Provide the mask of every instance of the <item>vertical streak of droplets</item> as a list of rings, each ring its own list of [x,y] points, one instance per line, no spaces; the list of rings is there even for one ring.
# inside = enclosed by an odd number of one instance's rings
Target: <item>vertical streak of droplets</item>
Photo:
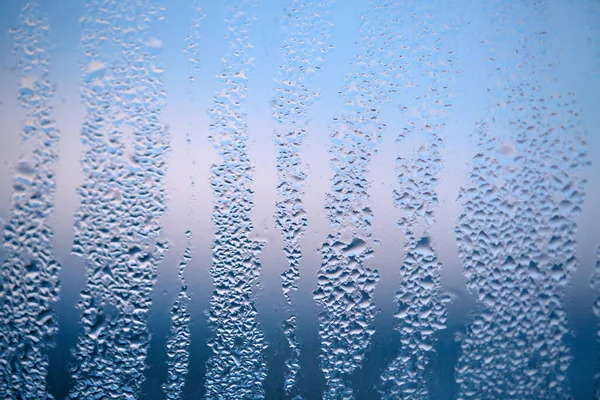
[[[85,181],[79,190],[81,205],[76,214],[73,252],[83,258],[87,265],[86,288],[82,291],[79,305],[82,315],[83,332],[79,338],[72,370],[76,383],[70,394],[71,398],[99,399],[106,398],[137,399],[144,379],[145,361],[150,338],[147,322],[157,265],[162,260],[167,244],[160,239],[162,229],[158,221],[165,211],[165,196],[164,179],[169,138],[159,116],[164,96],[162,89],[162,72],[156,63],[156,54],[163,42],[149,34],[150,25],[161,18],[161,9],[151,0],[128,2],[90,0],[86,6],[86,14],[83,18],[83,35],[81,45],[85,54],[81,95],[87,112],[80,137],[87,149],[81,160]]]
[[[594,51],[593,58],[593,63],[587,68],[592,77],[597,77],[600,70],[600,24],[597,22],[600,21],[600,3],[593,0],[586,1],[587,6],[585,10],[587,18],[589,37],[589,41],[588,46]],[[593,272],[590,283],[591,288],[600,291],[600,246],[597,251],[597,259],[594,272]],[[600,297],[598,297],[593,304],[593,311],[595,315],[599,320],[597,323],[596,332],[597,346],[600,345]],[[595,399],[600,399],[600,357],[596,363],[596,369],[594,377],[595,383]],[[596,112],[600,111],[600,106],[597,102],[595,105]]]
[[[213,248],[213,265],[210,270],[215,288],[211,302],[209,321],[216,335],[208,342],[213,353],[207,362],[206,397],[210,399],[259,399],[264,397],[263,382],[266,377],[265,340],[257,319],[257,313],[252,296],[252,289],[257,283],[260,272],[258,257],[264,243],[249,238],[252,229],[251,215],[254,193],[250,186],[252,182],[253,170],[248,156],[245,99],[247,92],[247,74],[252,63],[248,53],[251,45],[248,34],[250,24],[253,19],[254,4],[245,0],[233,1],[227,2],[227,37],[230,47],[223,59],[223,70],[218,76],[218,92],[215,96],[214,108],[209,112],[212,120],[210,128],[213,134],[210,138],[221,159],[220,163],[212,166],[210,183],[214,193],[214,204],[213,219],[216,237]]]
[[[188,304],[190,300],[185,279],[185,268],[192,259],[191,240],[191,231],[187,231],[185,235],[188,241],[187,247],[184,251],[183,259],[178,266],[178,278],[181,286],[180,291],[172,306],[170,314],[171,322],[170,336],[167,341],[167,360],[168,370],[167,381],[162,386],[167,400],[179,400],[183,398],[183,389],[188,371],[189,361],[189,353],[188,351],[191,340],[190,327],[190,315],[188,309]]]
[[[348,381],[350,374],[360,367],[374,330],[372,326],[374,314],[373,292],[379,278],[377,271],[370,269],[366,264],[373,252],[371,226],[372,212],[369,206],[369,182],[367,176],[371,160],[381,139],[384,126],[378,119],[379,109],[385,102],[393,88],[397,72],[396,52],[395,44],[398,15],[394,2],[382,1],[372,1],[368,10],[362,18],[360,46],[360,52],[351,65],[351,72],[346,76],[342,92],[345,102],[343,115],[335,120],[330,139],[331,166],[334,172],[331,191],[327,195],[325,207],[330,225],[337,231],[327,237],[321,248],[322,263],[314,296],[315,301],[325,309],[320,313],[321,365],[327,382],[324,399],[352,399],[354,395]]]
[[[590,284],[591,288],[597,290],[595,291],[600,291],[600,246],[597,251],[597,256],[595,268],[592,276]],[[600,399],[600,371],[596,370],[594,375],[595,385],[595,399]],[[595,316],[600,319],[600,297],[597,297],[593,304],[593,311]],[[599,344],[600,342],[600,321],[596,322],[596,339]]]
[[[436,189],[439,172],[442,166],[440,150],[443,145],[440,134],[445,124],[445,118],[451,106],[452,94],[450,88],[454,54],[449,45],[452,12],[441,5],[424,2],[410,2],[403,25],[406,33],[403,37],[402,58],[403,94],[407,101],[402,107],[405,126],[398,139],[401,143],[408,135],[419,134],[426,138],[426,142],[412,155],[404,159],[400,157],[396,160],[399,189],[394,191],[394,205],[405,213],[398,224],[406,236],[403,262],[400,268],[402,283],[396,295],[398,310],[395,316],[398,320],[397,329],[400,333],[400,353],[382,373],[380,390],[383,399],[428,399],[427,381],[425,370],[435,344],[435,333],[445,327],[447,297],[441,293],[440,274],[442,268],[430,236],[429,229],[435,223],[434,211],[438,204]]]
[[[307,134],[308,113],[318,93],[307,86],[310,76],[322,68],[324,60],[320,53],[326,53],[325,42],[328,36],[331,24],[326,21],[327,3],[308,0],[292,0],[290,6],[285,12],[283,27],[286,38],[282,46],[282,59],[277,80],[276,97],[273,103],[273,113],[278,125],[274,135],[277,149],[278,200],[276,206],[276,226],[281,232],[285,244],[283,249],[289,266],[282,274],[282,289],[290,309],[292,303],[291,290],[296,290],[300,274],[298,267],[302,256],[300,241],[304,234],[307,224],[306,214],[303,205],[303,189],[306,176],[306,170],[301,154],[302,143]],[[291,350],[291,356],[286,360],[287,374],[285,380],[285,391],[290,396],[296,389],[296,381],[299,368],[300,348],[296,337],[297,317],[293,311],[282,325]]]
[[[399,270],[403,279],[396,296],[398,310],[395,316],[398,320],[397,329],[400,333],[401,346],[399,354],[382,373],[380,390],[383,399],[428,399],[428,393],[425,369],[435,344],[435,333],[445,327],[447,296],[441,294],[440,274],[442,265],[437,256],[428,230],[434,223],[434,211],[438,204],[436,189],[439,172],[442,166],[440,151],[443,144],[440,134],[444,127],[447,113],[452,105],[451,81],[454,55],[449,45],[452,11],[437,2],[409,2],[403,26],[402,37],[409,38],[402,47],[402,90],[407,103],[402,106],[405,126],[397,141],[402,141],[407,135],[418,134],[426,138],[426,142],[410,157],[397,159],[397,168],[399,188],[394,191],[394,205],[405,213],[398,223],[406,237],[403,262]],[[418,230],[425,231],[419,235]]]
[[[187,246],[184,251],[183,259],[178,266],[178,277],[180,285],[180,291],[172,306],[170,313],[171,324],[169,337],[166,344],[167,352],[167,363],[168,369],[167,380],[162,386],[166,398],[170,400],[179,400],[183,398],[183,390],[188,372],[189,362],[189,349],[191,341],[191,316],[188,310],[188,304],[191,297],[187,290],[187,283],[185,279],[185,269],[192,259],[193,254],[191,244],[191,231],[187,230],[185,234],[187,239]],[[191,85],[195,82],[195,76],[199,69],[200,62],[198,49],[200,37],[200,24],[205,15],[197,0],[193,0],[190,32],[186,37],[184,51],[188,56],[188,78]],[[191,140],[187,132],[186,142],[188,159],[191,155],[190,146]],[[190,185],[194,187],[194,177],[190,175]]]
[[[481,6],[492,16],[491,26],[496,34],[491,40],[489,58],[494,66],[494,80],[499,87],[489,89],[495,98],[490,111],[490,122],[478,124],[478,154],[474,157],[469,186],[460,192],[464,210],[456,229],[457,242],[469,290],[476,296],[481,308],[466,331],[456,371],[460,399],[475,398],[529,398],[562,399],[573,398],[566,372],[572,359],[566,340],[568,333],[567,319],[563,304],[564,291],[577,264],[575,239],[576,223],[584,196],[585,182],[579,171],[588,163],[584,144],[580,137],[582,130],[572,93],[563,94],[555,76],[552,42],[554,33],[548,24],[544,2],[495,2]],[[493,134],[500,123],[510,131],[505,138]]]
[[[37,2],[28,1],[20,13],[18,27],[11,30],[14,40],[14,50],[18,57],[19,84],[18,102],[27,111],[22,133],[23,140],[33,140],[32,152],[16,166],[11,213],[3,230],[3,250],[5,259],[0,268],[2,278],[0,320],[0,393],[3,398],[26,399],[45,399],[52,398],[46,390],[46,378],[48,366],[47,351],[57,330],[57,321],[51,306],[58,300],[60,266],[55,257],[52,246],[53,231],[46,225],[53,208],[55,192],[55,164],[58,158],[57,149],[60,133],[55,124],[51,103],[55,90],[49,79],[48,33],[49,27],[42,17]]]

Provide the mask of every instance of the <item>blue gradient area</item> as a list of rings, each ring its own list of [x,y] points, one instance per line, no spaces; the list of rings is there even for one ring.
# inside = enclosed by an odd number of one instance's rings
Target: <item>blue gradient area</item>
[[[357,54],[367,53],[363,70],[378,73],[378,51],[369,52],[363,16],[392,11],[378,19],[400,26],[390,55],[394,63],[410,62],[386,83],[399,82],[395,92],[384,99],[382,93],[369,92],[383,134],[358,180],[366,182],[368,196],[354,201],[369,204],[369,256],[364,266],[380,275],[371,295],[374,317],[369,322],[369,343],[356,343],[361,359],[348,361],[344,381],[355,399],[381,399],[381,382],[394,374],[394,365],[407,366],[410,346],[433,343],[433,348],[420,351],[420,393],[429,392],[429,399],[455,399],[471,389],[456,382],[457,375],[477,376],[477,346],[462,345],[486,304],[465,273],[465,261],[458,254],[485,246],[486,254],[499,254],[488,243],[458,244],[455,230],[463,213],[470,215],[464,200],[456,200],[462,188],[483,191],[472,170],[493,165],[476,157],[482,150],[476,124],[484,119],[499,149],[497,172],[511,165],[510,137],[524,133],[503,121],[539,117],[543,122],[561,130],[551,112],[576,111],[577,130],[566,125],[562,133],[569,141],[582,132],[590,165],[579,170],[564,168],[588,182],[565,243],[576,259],[573,270],[552,289],[564,313],[561,346],[569,354],[563,387],[576,399],[593,399],[598,371],[597,319],[593,306],[599,294],[597,285],[590,285],[600,242],[600,107],[600,4],[591,0],[544,0],[536,6],[544,9],[543,19],[528,1],[459,0],[440,7],[436,0],[419,3],[362,0],[323,2],[320,23],[328,25],[327,52],[308,86],[318,91],[301,122],[305,133],[296,151],[303,161],[302,204],[306,225],[292,246],[301,252],[291,290],[283,290],[281,276],[291,266],[283,234],[276,226],[280,179],[292,179],[277,173],[279,151],[274,138],[281,124],[273,116],[273,102],[282,86],[275,78],[305,75],[295,70],[313,62],[294,62],[293,54],[303,57],[303,47],[290,45],[289,18],[319,7],[291,9],[305,2],[288,0],[245,1],[255,19],[233,14],[227,7],[242,5],[241,0],[167,2],[143,0],[128,7],[103,9],[110,28],[140,42],[153,43],[151,56],[129,52],[121,63],[124,77],[131,77],[158,92],[144,121],[160,121],[171,150],[160,155],[167,163],[159,184],[164,188],[164,212],[145,226],[162,227],[161,238],[168,242],[162,261],[156,256],[155,276],[143,284],[147,312],[139,329],[148,334],[136,362],[138,381],[128,389],[130,398],[164,399],[166,387],[175,399],[218,398],[218,385],[227,386],[229,370],[259,371],[251,390],[257,399],[323,398],[338,351],[323,344],[323,304],[314,300],[322,265],[324,240],[339,232],[329,218],[327,195],[335,191],[336,157],[343,157],[348,141],[330,154],[336,118],[346,114],[350,125],[360,104],[344,104],[349,97],[344,78],[358,69],[353,67]],[[55,187],[52,211],[45,221],[53,233],[49,243],[60,268],[60,289],[51,306],[57,325],[43,350],[48,365],[39,390],[62,400],[82,385],[80,374],[71,372],[84,360],[72,356],[86,331],[85,313],[79,307],[93,261],[71,254],[83,200],[77,190],[93,178],[81,166],[88,146],[80,141],[87,108],[80,91],[88,86],[82,71],[89,60],[82,42],[89,39],[81,19],[95,20],[85,0],[40,1],[35,13],[47,22],[48,80],[55,90],[49,102],[60,137],[53,177]],[[437,293],[448,297],[445,327],[434,332],[430,341],[415,340],[395,328],[417,326],[399,323],[397,293],[410,293],[404,261],[422,233],[417,227],[414,241],[397,224],[410,210],[393,194],[407,184],[395,160],[415,166],[432,139],[418,129],[396,141],[412,121],[440,123],[426,96],[437,81],[410,60],[439,61],[446,50],[452,49],[451,107],[436,133],[444,144],[430,160],[439,157],[439,170],[434,165],[437,204],[428,203],[436,219],[426,230],[436,255]],[[19,161],[34,154],[35,140],[21,141],[27,118],[19,99],[22,74],[10,29],[18,27],[25,0],[0,3],[0,221],[4,229],[16,210],[14,185],[20,173]],[[241,214],[248,218],[235,232],[236,221],[221,221],[242,241],[229,252],[252,253],[254,269],[245,278],[242,266],[233,271],[243,290],[229,298],[244,303],[254,325],[248,332],[241,324],[224,336],[208,322],[227,328],[229,313],[215,314],[215,294],[228,261],[214,251],[220,228],[213,219],[215,211],[224,212],[228,200],[210,186],[218,167],[245,181],[223,180],[228,190],[251,190]],[[538,84],[549,98],[560,92],[575,105],[551,102],[538,114],[496,106],[510,101],[502,87]],[[237,367],[236,360],[214,350],[219,343],[240,347],[235,331],[250,333],[246,341],[260,354]],[[240,105],[246,137],[231,145],[223,131],[211,131],[210,123],[232,117]],[[417,35],[421,11],[439,13],[434,19],[446,24],[435,29],[445,37],[438,42]],[[243,86],[243,96],[211,117],[217,94],[234,83]],[[122,333],[119,317],[132,311],[125,305],[102,309]],[[252,170],[252,175],[241,174],[228,160],[232,148]],[[232,43],[237,22],[247,21],[247,39]],[[101,49],[105,60],[123,60],[118,45]],[[377,46],[386,46],[384,26],[370,28]],[[251,63],[243,67],[231,51],[240,45]],[[292,314],[295,318],[292,342],[281,327]],[[0,306],[7,306],[8,279],[3,273]],[[128,129],[119,128],[127,150],[135,138]],[[156,24],[138,27],[136,18],[146,13]],[[127,107],[126,95],[112,105],[115,114]],[[325,29],[301,25],[312,38]],[[3,238],[0,261],[12,257]],[[541,31],[548,32],[543,46],[535,45]],[[178,320],[175,312],[180,299],[186,300]],[[173,343],[178,331],[185,337],[184,343]],[[111,81],[113,94],[126,89]],[[418,190],[416,198],[427,201],[429,194]],[[242,81],[231,82],[231,77],[242,70]],[[328,398],[345,398],[333,388]],[[557,155],[552,146],[541,147],[553,157]],[[21,378],[1,376],[2,381],[16,382]],[[426,46],[442,46],[439,52],[429,52]],[[287,60],[288,76],[278,68]],[[127,225],[124,235],[140,228]],[[568,158],[578,154],[562,147]],[[13,322],[0,329],[19,329]],[[262,242],[261,251],[247,250]],[[509,389],[497,398],[510,398]],[[158,86],[144,78],[160,79]],[[474,349],[472,354],[460,354],[466,348]],[[523,380],[507,378],[514,386]],[[230,391],[221,398],[236,398]],[[476,281],[486,285],[484,274]],[[113,154],[119,164],[126,159]]]

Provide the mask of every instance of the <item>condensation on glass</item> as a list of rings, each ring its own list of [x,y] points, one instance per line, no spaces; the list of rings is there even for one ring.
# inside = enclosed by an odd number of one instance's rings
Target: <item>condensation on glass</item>
[[[164,3],[157,0],[60,2],[21,0],[0,5],[0,27],[3,31],[0,109],[2,150],[1,206],[0,392],[6,399],[266,399],[569,399],[600,398],[600,299],[600,267],[597,162],[599,140],[600,3],[590,0],[554,1],[380,1],[240,0]]]

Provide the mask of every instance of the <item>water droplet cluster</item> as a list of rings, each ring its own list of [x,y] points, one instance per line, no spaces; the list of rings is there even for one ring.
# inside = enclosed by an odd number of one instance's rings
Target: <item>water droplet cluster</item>
[[[547,26],[545,4],[513,3],[496,2],[486,6],[496,35],[490,39],[489,58],[494,66],[496,86],[490,89],[497,101],[492,107],[490,122],[477,125],[478,152],[473,159],[469,185],[460,192],[465,212],[460,216],[456,232],[459,256],[462,260],[468,288],[481,305],[461,343],[461,353],[456,370],[456,379],[460,387],[458,398],[529,398],[562,399],[572,398],[566,372],[572,359],[565,339],[568,332],[566,313],[563,306],[564,290],[577,263],[575,241],[576,219],[583,201],[585,181],[579,176],[579,170],[587,164],[585,147],[577,135],[582,132],[572,93],[565,95],[556,90],[550,34],[539,26]],[[517,21],[506,21],[506,15],[519,16]],[[502,127],[507,133],[502,136],[495,133]]]
[[[212,135],[210,139],[221,160],[211,168],[212,174],[210,181],[214,195],[213,221],[215,225],[215,240],[213,248],[213,264],[210,270],[215,288],[211,302],[209,321],[216,335],[208,342],[213,353],[207,363],[206,398],[233,399],[245,398],[260,399],[264,397],[263,383],[267,370],[265,356],[266,343],[257,319],[257,313],[252,296],[252,289],[257,284],[260,272],[259,254],[265,243],[249,238],[252,228],[251,215],[254,193],[251,187],[253,168],[248,157],[245,100],[247,89],[247,75],[252,64],[248,50],[252,47],[247,33],[254,16],[253,3],[243,0],[227,3],[227,38],[230,47],[223,58],[223,70],[218,76],[218,90],[213,108],[210,112]]]
[[[275,141],[277,150],[278,198],[276,205],[276,227],[280,230],[285,244],[283,249],[289,266],[282,274],[282,288],[289,307],[292,302],[290,291],[296,290],[300,274],[298,267],[302,256],[300,241],[307,227],[306,213],[302,204],[304,182],[306,178],[306,169],[301,154],[302,143],[307,134],[308,113],[318,93],[309,87],[309,80],[312,75],[321,69],[324,61],[322,54],[327,52],[326,42],[331,25],[327,20],[327,3],[307,0],[292,0],[284,15],[282,31],[286,38],[281,48],[282,58],[277,79],[276,95],[272,106],[274,117],[278,124],[275,133]],[[296,315],[292,313],[284,322],[283,327],[292,355],[285,361],[288,372],[285,379],[285,391],[289,394],[295,389],[296,379],[299,369],[299,345],[296,338]]]
[[[46,224],[54,206],[55,188],[55,164],[58,158],[57,149],[60,133],[56,126],[51,105],[55,90],[49,78],[50,61],[48,52],[49,46],[48,40],[49,28],[36,1],[27,1],[20,14],[18,24],[11,32],[18,61],[18,76],[20,80],[18,91],[18,102],[27,114],[21,131],[23,139],[32,142],[32,151],[16,165],[12,197],[12,205],[9,217],[3,226],[3,261],[0,267],[1,284],[0,317],[0,393],[3,398],[44,399],[53,398],[46,392],[46,376],[48,369],[48,350],[58,329],[56,316],[51,306],[58,301],[60,266],[54,254],[52,243],[53,230]]]
[[[327,383],[324,399],[350,399],[354,397],[353,391],[348,382],[349,375],[360,366],[374,330],[372,324],[374,316],[373,292],[380,275],[365,264],[373,253],[371,228],[372,212],[369,206],[369,192],[368,169],[385,126],[378,119],[379,109],[387,100],[394,87],[398,72],[396,53],[397,38],[395,32],[399,25],[399,13],[392,3],[377,1],[372,1],[369,8],[361,18],[359,53],[351,66],[351,71],[346,77],[341,93],[345,102],[343,116],[335,119],[330,136],[330,164],[334,173],[331,183],[331,191],[327,194],[325,208],[330,225],[335,231],[326,238],[321,249],[322,262],[313,298],[324,309],[320,314],[321,364]]]
[[[171,324],[170,335],[166,343],[167,355],[168,375],[167,380],[163,385],[163,389],[168,400],[179,400],[183,398],[183,389],[188,371],[189,361],[189,346],[191,342],[190,324],[191,320],[190,314],[188,311],[188,304],[190,300],[190,296],[187,291],[187,285],[185,279],[185,269],[192,258],[192,253],[190,240],[192,232],[188,231],[186,235],[188,239],[188,244],[184,252],[183,258],[178,267],[178,278],[181,285],[179,293],[172,306],[170,313]]]
[[[436,189],[438,180],[437,176],[442,167],[440,150],[443,145],[440,134],[445,124],[445,117],[450,107],[453,54],[447,39],[450,28],[452,12],[439,4],[421,2],[411,5],[411,12],[406,14],[400,33],[405,41],[401,50],[403,85],[406,101],[401,108],[405,119],[405,127],[398,137],[400,142],[409,135],[418,134],[424,137],[425,141],[416,152],[406,158],[398,157],[396,161],[399,189],[394,191],[394,205],[405,213],[398,224],[406,237],[403,262],[400,268],[402,282],[395,299],[399,307],[395,316],[398,320],[397,329],[401,335],[401,347],[398,355],[382,373],[380,391],[383,399],[428,399],[427,381],[425,375],[425,368],[435,344],[435,332],[445,328],[447,296],[441,294],[440,275],[442,265],[435,251],[429,230],[434,223],[434,211],[438,204]]]
[[[159,117],[164,96],[161,69],[157,64],[157,56],[163,42],[149,34],[152,24],[162,19],[160,7],[148,0],[129,2],[91,0],[86,5],[81,43],[83,51],[81,97],[87,111],[80,136],[86,150],[81,162],[85,183],[79,188],[80,206],[75,215],[75,237],[72,251],[83,259],[87,266],[86,284],[78,306],[81,312],[83,331],[80,335],[71,369],[75,382],[70,398],[100,399],[105,398],[138,399],[144,378],[145,362],[150,337],[147,323],[157,266],[168,246],[160,237],[162,229],[159,220],[165,211],[165,197],[164,180],[169,137]]]

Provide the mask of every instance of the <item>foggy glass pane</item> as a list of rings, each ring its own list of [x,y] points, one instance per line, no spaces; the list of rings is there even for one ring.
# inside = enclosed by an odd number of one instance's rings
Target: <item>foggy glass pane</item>
[[[600,399],[600,168],[600,3],[595,0],[492,1],[246,0],[161,2],[157,0],[13,0],[0,3],[0,398],[12,399],[435,399]]]

